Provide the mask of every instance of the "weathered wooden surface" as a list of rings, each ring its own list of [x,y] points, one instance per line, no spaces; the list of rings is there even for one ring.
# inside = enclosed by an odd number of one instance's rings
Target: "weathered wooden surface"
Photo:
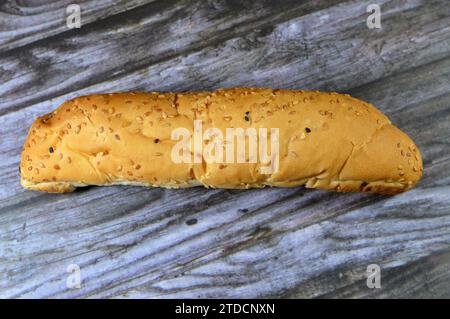
[[[66,7],[70,4],[79,4],[83,14],[83,25],[85,26],[90,23],[136,8],[154,1],[155,0],[105,0],[101,1],[95,0],[74,1],[68,0],[45,1],[33,0],[22,1],[14,0],[7,0],[0,2],[0,50],[6,50],[19,47],[29,43],[41,40],[54,35],[68,31],[65,23],[66,15]]]
[[[450,14],[447,1],[376,1],[382,7],[382,30],[369,30],[366,25],[368,1],[123,1],[89,1],[81,3],[91,8],[86,14],[86,23],[80,30],[66,30],[64,23],[65,1],[21,1],[19,6],[13,1],[0,5],[0,175],[0,297],[407,297],[450,297]],[[393,197],[364,194],[342,194],[298,188],[238,191],[201,189],[171,190],[124,187],[89,188],[65,195],[52,195],[26,191],[20,187],[17,167],[22,144],[30,124],[36,116],[47,112],[66,99],[86,93],[134,90],[202,90],[225,86],[267,86],[279,88],[304,88],[348,92],[376,105],[417,142],[424,157],[424,178],[415,190]],[[369,289],[366,285],[366,266],[373,263],[381,265],[382,289]],[[81,266],[82,284],[80,289],[66,288],[67,268],[71,263]],[[11,17],[12,12],[22,12],[21,20]]]

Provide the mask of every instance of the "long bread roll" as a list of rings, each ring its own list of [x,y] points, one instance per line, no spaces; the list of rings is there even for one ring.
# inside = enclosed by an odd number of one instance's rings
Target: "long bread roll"
[[[409,189],[417,183],[423,172],[420,152],[412,140],[392,124],[386,116],[370,104],[346,95],[308,91],[234,88],[211,92],[189,93],[120,93],[83,96],[66,102],[53,112],[36,119],[31,128],[21,156],[21,184],[28,189],[57,193],[70,192],[79,187],[90,185],[114,185],[121,184],[177,188],[199,186],[218,188],[251,188],[268,186],[289,187],[304,185],[309,188],[327,189],[344,192],[361,191],[388,194],[395,194]],[[272,173],[262,172],[263,162],[245,157],[250,163],[208,162],[195,146],[194,120],[201,121],[203,133],[210,128],[220,129],[224,136],[227,128],[233,128],[278,129],[278,167],[272,165]],[[172,139],[175,128],[186,128],[192,135],[189,151],[195,161],[179,163],[173,160],[173,148],[180,141]],[[199,143],[203,150],[217,137],[216,145],[225,149],[227,141],[213,135],[211,139],[204,139]],[[269,136],[258,135],[258,139],[267,138],[270,149]]]

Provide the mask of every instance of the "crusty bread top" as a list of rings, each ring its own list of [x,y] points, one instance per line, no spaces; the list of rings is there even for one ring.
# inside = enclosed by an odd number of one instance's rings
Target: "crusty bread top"
[[[300,185],[342,191],[370,191],[380,193],[397,193],[408,189],[415,185],[422,175],[422,162],[420,154],[412,139],[391,124],[387,117],[370,104],[346,95],[308,91],[234,88],[211,92],[189,93],[125,93],[103,94],[80,97],[66,102],[53,112],[36,119],[31,128],[23,150],[20,167],[22,183],[26,188],[57,192],[72,191],[76,186],[114,184],[137,184],[168,187],[186,187],[200,185],[211,187],[236,188],[262,187],[266,185],[287,187]],[[224,132],[230,127],[279,128],[280,152],[279,170],[273,174],[263,174],[259,173],[260,163],[211,164],[207,163],[174,163],[171,158],[171,150],[176,141],[170,140],[173,128],[184,127],[192,132],[194,119],[202,119],[204,131],[212,126]]]

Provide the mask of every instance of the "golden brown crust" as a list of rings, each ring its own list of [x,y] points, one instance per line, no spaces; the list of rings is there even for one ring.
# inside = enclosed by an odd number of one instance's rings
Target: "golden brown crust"
[[[394,194],[412,188],[422,176],[422,162],[420,153],[412,140],[389,122],[387,117],[371,105],[347,95],[306,91],[234,88],[201,93],[120,93],[85,96],[66,102],[53,112],[37,119],[32,125],[22,153],[21,164],[21,182],[25,188],[55,193],[69,192],[80,186],[130,184],[176,188],[202,185],[217,188],[248,188],[269,186],[288,187],[303,185],[307,187],[343,191],[368,191],[378,193]],[[205,162],[176,164],[171,158],[171,150],[176,141],[171,140],[171,130],[183,126],[193,133],[194,119],[202,120],[203,131],[214,127],[224,132],[230,127],[279,128],[280,161],[278,171],[273,174],[260,174],[260,163],[209,164]]]

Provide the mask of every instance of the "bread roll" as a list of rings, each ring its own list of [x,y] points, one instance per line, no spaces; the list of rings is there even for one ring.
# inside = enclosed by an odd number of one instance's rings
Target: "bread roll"
[[[386,194],[395,194],[409,189],[417,183],[423,172],[420,152],[412,140],[392,124],[386,116],[370,104],[343,94],[293,90],[233,88],[210,92],[188,93],[124,93],[102,94],[79,97],[64,103],[56,110],[35,120],[26,139],[20,162],[21,184],[27,189],[56,193],[72,192],[78,187],[90,185],[135,185],[174,188],[201,186],[219,188],[293,187],[303,185],[309,188],[327,189],[343,192],[363,191]],[[206,161],[203,153],[195,152],[194,139],[190,141],[189,153],[197,162],[174,162],[172,153],[179,140],[172,139],[175,128],[184,128],[194,134],[194,120],[201,120],[203,132],[215,127],[225,134],[227,128],[260,129],[278,128],[278,165],[270,174],[262,172],[263,163],[259,161],[244,163],[223,163]],[[205,149],[212,140],[205,139],[199,143]],[[220,140],[217,145],[225,150],[226,142]],[[237,146],[232,151],[237,152]]]

